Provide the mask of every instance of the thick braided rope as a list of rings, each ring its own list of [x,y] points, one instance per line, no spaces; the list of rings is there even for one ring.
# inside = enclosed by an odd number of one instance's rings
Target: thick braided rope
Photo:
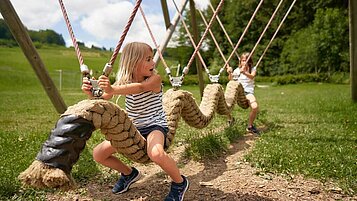
[[[70,107],[62,114],[60,119],[51,133],[48,140],[44,143],[35,161],[23,172],[19,176],[19,178],[25,186],[31,186],[37,188],[60,188],[65,189],[74,187],[74,181],[70,173],[73,165],[78,161],[80,152],[84,149],[85,142],[95,129],[99,129],[117,150],[118,152],[136,162],[143,163],[151,162],[146,153],[146,140],[142,137],[128,117],[127,113],[115,104],[104,100],[97,99],[95,100],[84,100]],[[84,130],[82,126],[76,123],[77,119],[83,119],[85,123],[87,122],[91,125],[89,134],[88,129]]]
[[[202,100],[199,107],[196,103],[196,101],[191,93],[187,91],[170,89],[164,95],[163,100],[163,104],[167,119],[169,131],[166,143],[167,145],[171,144],[174,138],[179,121],[181,117],[189,125],[196,128],[203,128],[207,126],[213,118],[216,112],[221,115],[230,115],[235,104],[238,104],[241,108],[245,109],[249,107],[249,103],[245,96],[243,88],[241,84],[235,81],[230,81],[227,85],[225,93],[222,86],[218,84],[210,84],[206,86]]]
[[[79,118],[84,120],[85,124],[91,123],[93,128],[89,127],[90,131],[97,129],[101,129],[101,131],[119,153],[136,162],[143,163],[148,163],[150,160],[146,152],[146,141],[136,128],[125,111],[115,104],[109,101],[97,99],[95,100],[84,100],[68,108],[62,115],[61,119],[66,118],[58,123],[62,125],[58,133],[65,133],[69,131],[66,123],[73,125]],[[245,97],[242,85],[235,81],[230,81],[227,85],[225,94],[221,85],[217,84],[210,84],[205,88],[204,93],[200,106],[197,105],[195,100],[190,92],[170,89],[164,94],[163,103],[169,129],[168,136],[166,140],[167,147],[172,144],[181,117],[191,126],[197,128],[203,128],[207,126],[213,118],[215,113],[229,116],[236,103],[243,108],[249,107],[248,101]],[[43,162],[47,160],[46,152],[42,153],[26,170],[18,176],[24,185],[39,188],[69,188],[74,186],[74,181],[70,174],[72,167],[79,157],[80,151],[73,151],[70,156],[74,158],[69,164],[58,166],[54,154],[50,156],[51,160],[49,163]],[[63,135],[52,136],[44,143],[52,146],[53,150],[58,150],[58,157],[61,163],[65,162],[62,155],[73,148],[67,146],[76,146],[71,137],[67,139]],[[92,134],[85,131],[86,135],[75,135],[81,137],[83,142]],[[60,136],[62,149],[58,149],[54,145],[59,143],[58,138]],[[79,133],[84,132],[80,127]],[[50,140],[55,138],[55,142]],[[81,145],[81,149],[85,147]]]
[[[74,114],[92,122],[96,130],[97,129],[101,129],[101,132],[105,135],[107,140],[111,142],[112,146],[116,148],[118,152],[122,154],[128,158],[136,162],[143,163],[150,162],[150,160],[146,154],[146,141],[140,134],[130,119],[125,111],[115,104],[109,101],[103,100],[84,100],[74,105],[69,107],[63,115],[67,115]]]

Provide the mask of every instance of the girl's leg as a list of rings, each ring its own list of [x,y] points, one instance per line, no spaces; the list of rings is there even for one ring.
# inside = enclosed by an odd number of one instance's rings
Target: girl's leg
[[[183,179],[177,166],[175,161],[165,152],[164,147],[164,140],[165,140],[164,136],[162,132],[157,130],[154,130],[148,135],[147,140],[147,151],[148,155],[152,161],[161,167],[171,178],[175,183],[182,183]]]
[[[249,127],[253,126],[254,121],[257,115],[258,109],[258,104],[257,104],[255,96],[252,94],[247,94],[246,97],[249,101],[250,106],[251,110],[249,115],[248,126]]]
[[[114,147],[112,147],[110,141],[106,140],[96,146],[93,150],[93,156],[94,160],[103,165],[112,169],[116,170],[121,173],[125,175],[129,175],[132,171],[131,167],[128,166],[119,160],[117,157],[113,156],[113,155],[116,151]]]

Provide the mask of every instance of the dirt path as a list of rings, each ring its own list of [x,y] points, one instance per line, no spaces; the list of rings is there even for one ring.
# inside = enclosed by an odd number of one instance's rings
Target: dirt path
[[[187,175],[190,183],[189,191],[185,195],[185,200],[190,201],[215,201],[228,200],[226,201],[246,200],[251,201],[262,200],[266,201],[273,200],[319,200],[323,201],[334,200],[357,200],[357,196],[353,197],[349,197],[342,194],[340,189],[331,184],[323,184],[315,180],[307,179],[297,176],[290,178],[269,174],[264,174],[244,161],[244,155],[254,146],[255,136],[248,134],[235,143],[233,143],[227,152],[220,159],[202,162],[197,162],[178,158],[184,150],[183,146],[174,148],[170,153],[178,162],[183,175]],[[170,181],[157,165],[152,164],[148,165],[134,164],[142,172],[143,176],[137,183],[133,184],[128,192],[120,195],[115,195],[111,193],[112,184],[102,185],[98,183],[94,182],[89,183],[77,190],[64,193],[48,194],[48,200],[110,200],[133,201],[156,201],[163,200],[170,188]]]

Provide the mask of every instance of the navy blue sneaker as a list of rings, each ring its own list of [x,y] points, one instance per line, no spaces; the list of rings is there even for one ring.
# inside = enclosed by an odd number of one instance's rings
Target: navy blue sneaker
[[[187,191],[189,187],[189,183],[186,177],[182,175],[181,175],[184,181],[182,181],[184,182],[179,184],[174,182],[171,183],[171,188],[169,194],[166,196],[165,201],[183,201],[185,192]]]
[[[114,186],[112,190],[113,193],[118,194],[126,192],[129,188],[131,184],[132,184],[138,180],[140,179],[141,175],[139,171],[136,168],[132,167],[132,172],[128,175],[123,175],[122,173],[120,178]]]
[[[259,132],[257,128],[253,125],[251,126],[246,128],[246,131],[254,134],[259,134]]]

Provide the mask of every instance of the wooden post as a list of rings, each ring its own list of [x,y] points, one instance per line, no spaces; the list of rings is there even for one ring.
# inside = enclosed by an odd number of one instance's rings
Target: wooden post
[[[357,1],[355,0],[349,0],[349,21],[350,49],[350,77],[351,87],[352,101],[357,102],[357,49],[356,51],[357,43]]]
[[[171,23],[170,24],[170,19],[169,15],[168,8],[166,0],[161,0],[161,5],[164,17],[164,18],[166,29],[170,27]]]
[[[190,9],[191,19],[191,23],[193,34],[193,39],[195,43],[196,44],[197,44],[199,40],[198,29],[196,19],[196,12],[194,0],[190,0]],[[197,54],[195,59],[196,63],[196,67],[199,81],[199,85],[201,98],[203,97],[204,84],[202,70],[202,66],[199,59],[198,55]]]
[[[33,44],[31,39],[28,34],[27,31],[18,16],[14,8],[9,0],[1,0],[0,11],[2,15],[12,34],[18,43],[22,50],[32,67],[42,84],[47,94],[51,100],[58,113],[63,113],[67,108],[65,104],[54,83],[50,77],[42,61]]]
[[[160,51],[163,53],[165,50],[171,38],[180,19],[180,13],[182,14],[188,2],[188,0],[181,0],[181,5],[179,8],[179,12],[181,13],[176,12],[175,16],[174,16],[172,21],[166,31],[165,37],[164,38],[159,46]],[[158,65],[160,57],[159,56],[158,52],[157,50],[154,56],[155,67]]]

